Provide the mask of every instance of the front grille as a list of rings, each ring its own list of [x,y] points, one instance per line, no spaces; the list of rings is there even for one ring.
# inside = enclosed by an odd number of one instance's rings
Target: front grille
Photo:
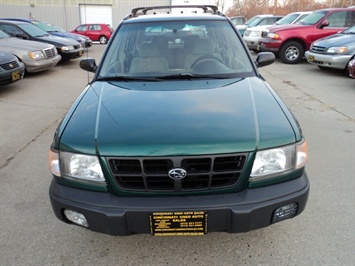
[[[47,59],[48,58],[54,58],[56,54],[56,53],[55,49],[57,49],[53,47],[54,48],[45,49],[44,51]]]
[[[262,31],[261,36],[262,37],[266,37],[268,35],[269,31]]]
[[[124,190],[154,192],[164,191],[181,192],[189,192],[197,190],[201,191],[235,186],[239,181],[245,165],[247,154],[232,154],[222,156],[162,157],[147,158],[139,157],[114,157],[106,158],[111,172],[119,188]],[[182,168],[187,172],[187,176],[182,179],[173,179],[168,176],[168,172],[175,168]]]
[[[324,53],[326,48],[321,46],[316,46],[312,45],[310,50],[313,52],[320,53]]]
[[[0,65],[0,67],[4,69],[5,70],[9,70],[19,67],[19,65],[17,61],[14,61],[6,63]]]

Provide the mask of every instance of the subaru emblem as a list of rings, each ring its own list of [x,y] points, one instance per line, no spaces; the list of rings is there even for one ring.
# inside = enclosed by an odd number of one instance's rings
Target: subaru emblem
[[[171,169],[168,173],[168,176],[172,179],[176,180],[180,180],[186,177],[187,175],[187,174],[186,170],[179,168],[173,168],[175,169]]]

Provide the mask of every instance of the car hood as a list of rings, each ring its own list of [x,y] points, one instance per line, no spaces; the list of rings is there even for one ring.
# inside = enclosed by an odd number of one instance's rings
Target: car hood
[[[73,45],[71,46],[76,46],[80,45],[78,42],[72,39],[66,38],[61,37],[52,35],[45,35],[47,36],[35,37],[35,40],[52,44],[58,47],[59,46],[68,46]]]
[[[13,61],[17,60],[16,59],[16,58],[13,54],[5,52],[6,51],[0,51],[0,61],[2,64],[7,63]]]
[[[287,30],[300,30],[304,29],[308,27],[312,27],[313,26],[298,24],[287,24],[283,25],[273,25],[268,27],[269,32],[277,32]]]
[[[21,50],[30,51],[41,50],[50,48],[54,47],[50,44],[35,41],[25,40],[17,38],[12,37],[10,38],[6,38],[0,39],[0,45],[2,49],[5,48],[9,48],[12,50]]]
[[[267,84],[259,78],[233,79],[235,80],[183,81],[109,83],[105,82],[96,82],[87,88],[72,107],[56,134],[60,140],[60,150],[92,154],[100,154],[104,156],[139,156],[188,155],[244,152],[284,145],[295,142],[301,136],[297,126],[290,121],[294,121],[286,108]]]
[[[313,45],[325,47],[336,46],[347,45],[351,45],[355,47],[355,34],[335,34],[318,40],[313,43]]]
[[[67,38],[71,38],[77,41],[79,41],[83,39],[84,39],[84,37],[80,36],[77,34],[75,34],[67,32],[53,32],[52,31],[48,32],[49,34],[60,37]]]

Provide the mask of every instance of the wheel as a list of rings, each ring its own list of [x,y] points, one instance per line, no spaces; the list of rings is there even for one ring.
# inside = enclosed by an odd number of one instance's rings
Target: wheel
[[[190,68],[192,69],[193,68],[197,65],[203,61],[217,61],[223,64],[224,64],[223,60],[220,58],[214,55],[208,54],[204,55],[203,55],[194,60],[193,63],[192,63]]]
[[[100,36],[99,38],[99,42],[102,44],[106,44],[107,43],[107,39],[106,36]]]
[[[296,64],[300,62],[301,61],[304,54],[304,49],[302,45],[299,42],[295,41],[291,41],[286,43],[281,47],[281,48],[279,52],[279,57],[283,63],[290,64]]]

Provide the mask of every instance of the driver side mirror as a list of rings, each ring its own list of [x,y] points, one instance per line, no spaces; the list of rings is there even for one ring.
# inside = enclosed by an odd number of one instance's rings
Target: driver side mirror
[[[275,59],[275,55],[271,52],[260,52],[257,56],[255,63],[258,68],[269,65],[273,63],[274,63]]]
[[[94,58],[84,58],[86,59],[82,59],[79,64],[80,68],[87,71],[95,73],[97,68],[96,62]]]

